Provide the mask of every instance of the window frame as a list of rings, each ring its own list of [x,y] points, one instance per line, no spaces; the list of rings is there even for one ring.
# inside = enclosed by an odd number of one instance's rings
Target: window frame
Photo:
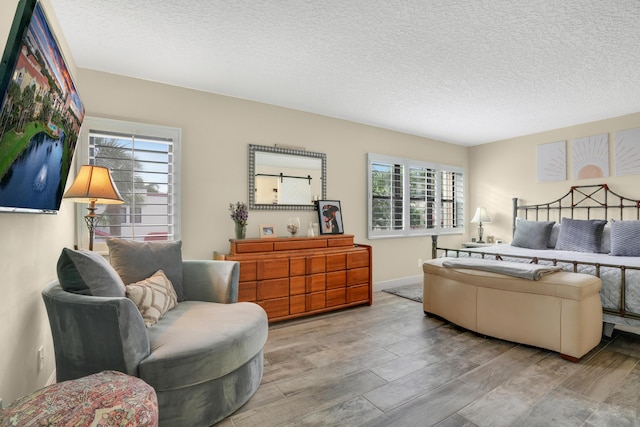
[[[460,167],[378,154],[372,153],[367,153],[367,233],[368,239],[374,239],[452,234],[465,234],[465,216],[466,195],[464,189],[466,185],[466,174],[464,168]],[[402,166],[402,228],[394,230],[373,230],[373,167],[374,163],[384,163],[396,166]],[[415,168],[434,170],[435,190],[434,207],[435,225],[431,228],[418,228],[411,229],[411,195],[410,170]],[[460,226],[442,228],[440,219],[443,215],[443,194],[442,190],[443,172],[453,172],[462,175],[462,205],[459,209]],[[426,201],[430,198],[425,196]]]
[[[174,232],[169,241],[181,240],[181,129],[177,128],[158,125],[139,123],[126,121],[85,116],[80,134],[80,139],[77,146],[76,161],[76,174],[82,165],[89,163],[90,152],[89,147],[89,141],[91,130],[164,138],[172,138],[173,174],[173,213],[174,221],[173,228]],[[84,220],[87,210],[87,204],[76,203],[76,247],[83,248],[88,248],[88,230]],[[136,219],[137,213],[128,208],[126,214],[128,227]],[[94,250],[100,252],[107,252],[106,244],[96,241],[94,245]]]

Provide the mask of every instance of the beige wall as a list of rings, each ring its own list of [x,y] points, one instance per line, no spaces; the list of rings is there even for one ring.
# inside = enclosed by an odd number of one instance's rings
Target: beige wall
[[[41,296],[41,291],[45,284],[55,279],[57,259],[62,248],[73,244],[73,228],[74,206],[65,201],[58,215],[11,213],[0,213],[0,271],[2,275],[0,286],[2,296],[0,300],[0,341],[0,397],[5,405],[17,398],[47,384],[55,367],[52,342],[47,316]],[[0,48],[4,51],[4,44],[8,36],[18,0],[2,0],[0,6]],[[37,371],[37,351],[42,344],[45,350],[45,365],[42,371]],[[56,21],[46,0],[43,4],[56,32]],[[64,43],[64,39],[59,36],[59,42]],[[68,51],[63,47],[69,61]],[[71,64],[72,73],[75,67]]]
[[[206,93],[89,70],[81,69],[78,76],[78,86],[89,115],[177,127],[182,128],[182,233],[184,258],[211,258],[213,251],[226,252],[233,233],[233,225],[227,210],[229,202],[247,201],[247,166],[248,144],[272,145],[277,143],[302,146],[308,150],[327,153],[327,198],[341,200],[345,232],[356,236],[356,242],[374,245],[374,283],[421,275],[417,262],[418,258],[427,259],[430,253],[430,239],[423,237],[366,241],[367,209],[366,153],[371,152],[467,167],[467,148],[308,113],[219,95]],[[247,237],[259,237],[259,224],[275,224],[280,235],[285,235],[288,216],[300,216],[303,233],[310,221],[317,222],[317,212],[303,211],[264,212],[251,210]]]
[[[608,183],[612,190],[624,196],[640,199],[640,176],[636,175],[619,177],[615,177],[615,152],[614,135],[615,131],[640,127],[640,112],[629,115],[585,124],[473,147],[469,149],[470,189],[468,203],[471,212],[477,206],[485,206],[492,220],[485,228],[485,235],[494,235],[508,242],[511,240],[512,198],[517,197],[527,204],[541,203],[557,199],[569,191],[571,185],[578,185]],[[573,180],[572,139],[609,132],[609,167],[611,176],[599,179]],[[536,156],[537,144],[567,140],[567,181],[536,183]],[[472,224],[468,231],[475,233],[476,227]]]

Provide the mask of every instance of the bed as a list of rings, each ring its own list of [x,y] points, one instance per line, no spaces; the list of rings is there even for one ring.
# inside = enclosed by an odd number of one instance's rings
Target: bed
[[[615,325],[640,326],[640,201],[617,194],[605,184],[574,186],[563,196],[550,202],[528,205],[520,205],[517,198],[513,198],[513,243],[477,248],[458,249],[438,247],[437,236],[432,236],[432,257],[474,257],[530,263],[556,265],[567,271],[590,274],[602,278],[601,298],[603,309],[604,334],[610,336]]]

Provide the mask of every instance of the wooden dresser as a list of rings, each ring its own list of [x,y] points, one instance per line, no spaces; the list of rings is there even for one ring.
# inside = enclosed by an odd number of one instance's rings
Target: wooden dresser
[[[372,305],[371,246],[354,244],[354,235],[325,235],[316,237],[271,238],[236,240],[230,240],[230,254],[216,254],[215,258],[240,261],[239,301],[247,301],[259,303],[266,311],[270,321],[277,321],[319,313],[362,304]]]

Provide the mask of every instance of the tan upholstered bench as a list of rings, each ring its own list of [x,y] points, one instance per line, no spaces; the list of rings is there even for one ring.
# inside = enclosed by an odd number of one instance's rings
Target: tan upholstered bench
[[[442,267],[445,257],[424,262],[423,305],[425,314],[434,314],[462,327],[489,336],[559,352],[563,358],[573,361],[577,361],[600,342],[602,333],[602,309],[600,297],[601,280],[595,276],[561,271],[546,275],[539,280],[529,280],[496,273],[471,269]]]

